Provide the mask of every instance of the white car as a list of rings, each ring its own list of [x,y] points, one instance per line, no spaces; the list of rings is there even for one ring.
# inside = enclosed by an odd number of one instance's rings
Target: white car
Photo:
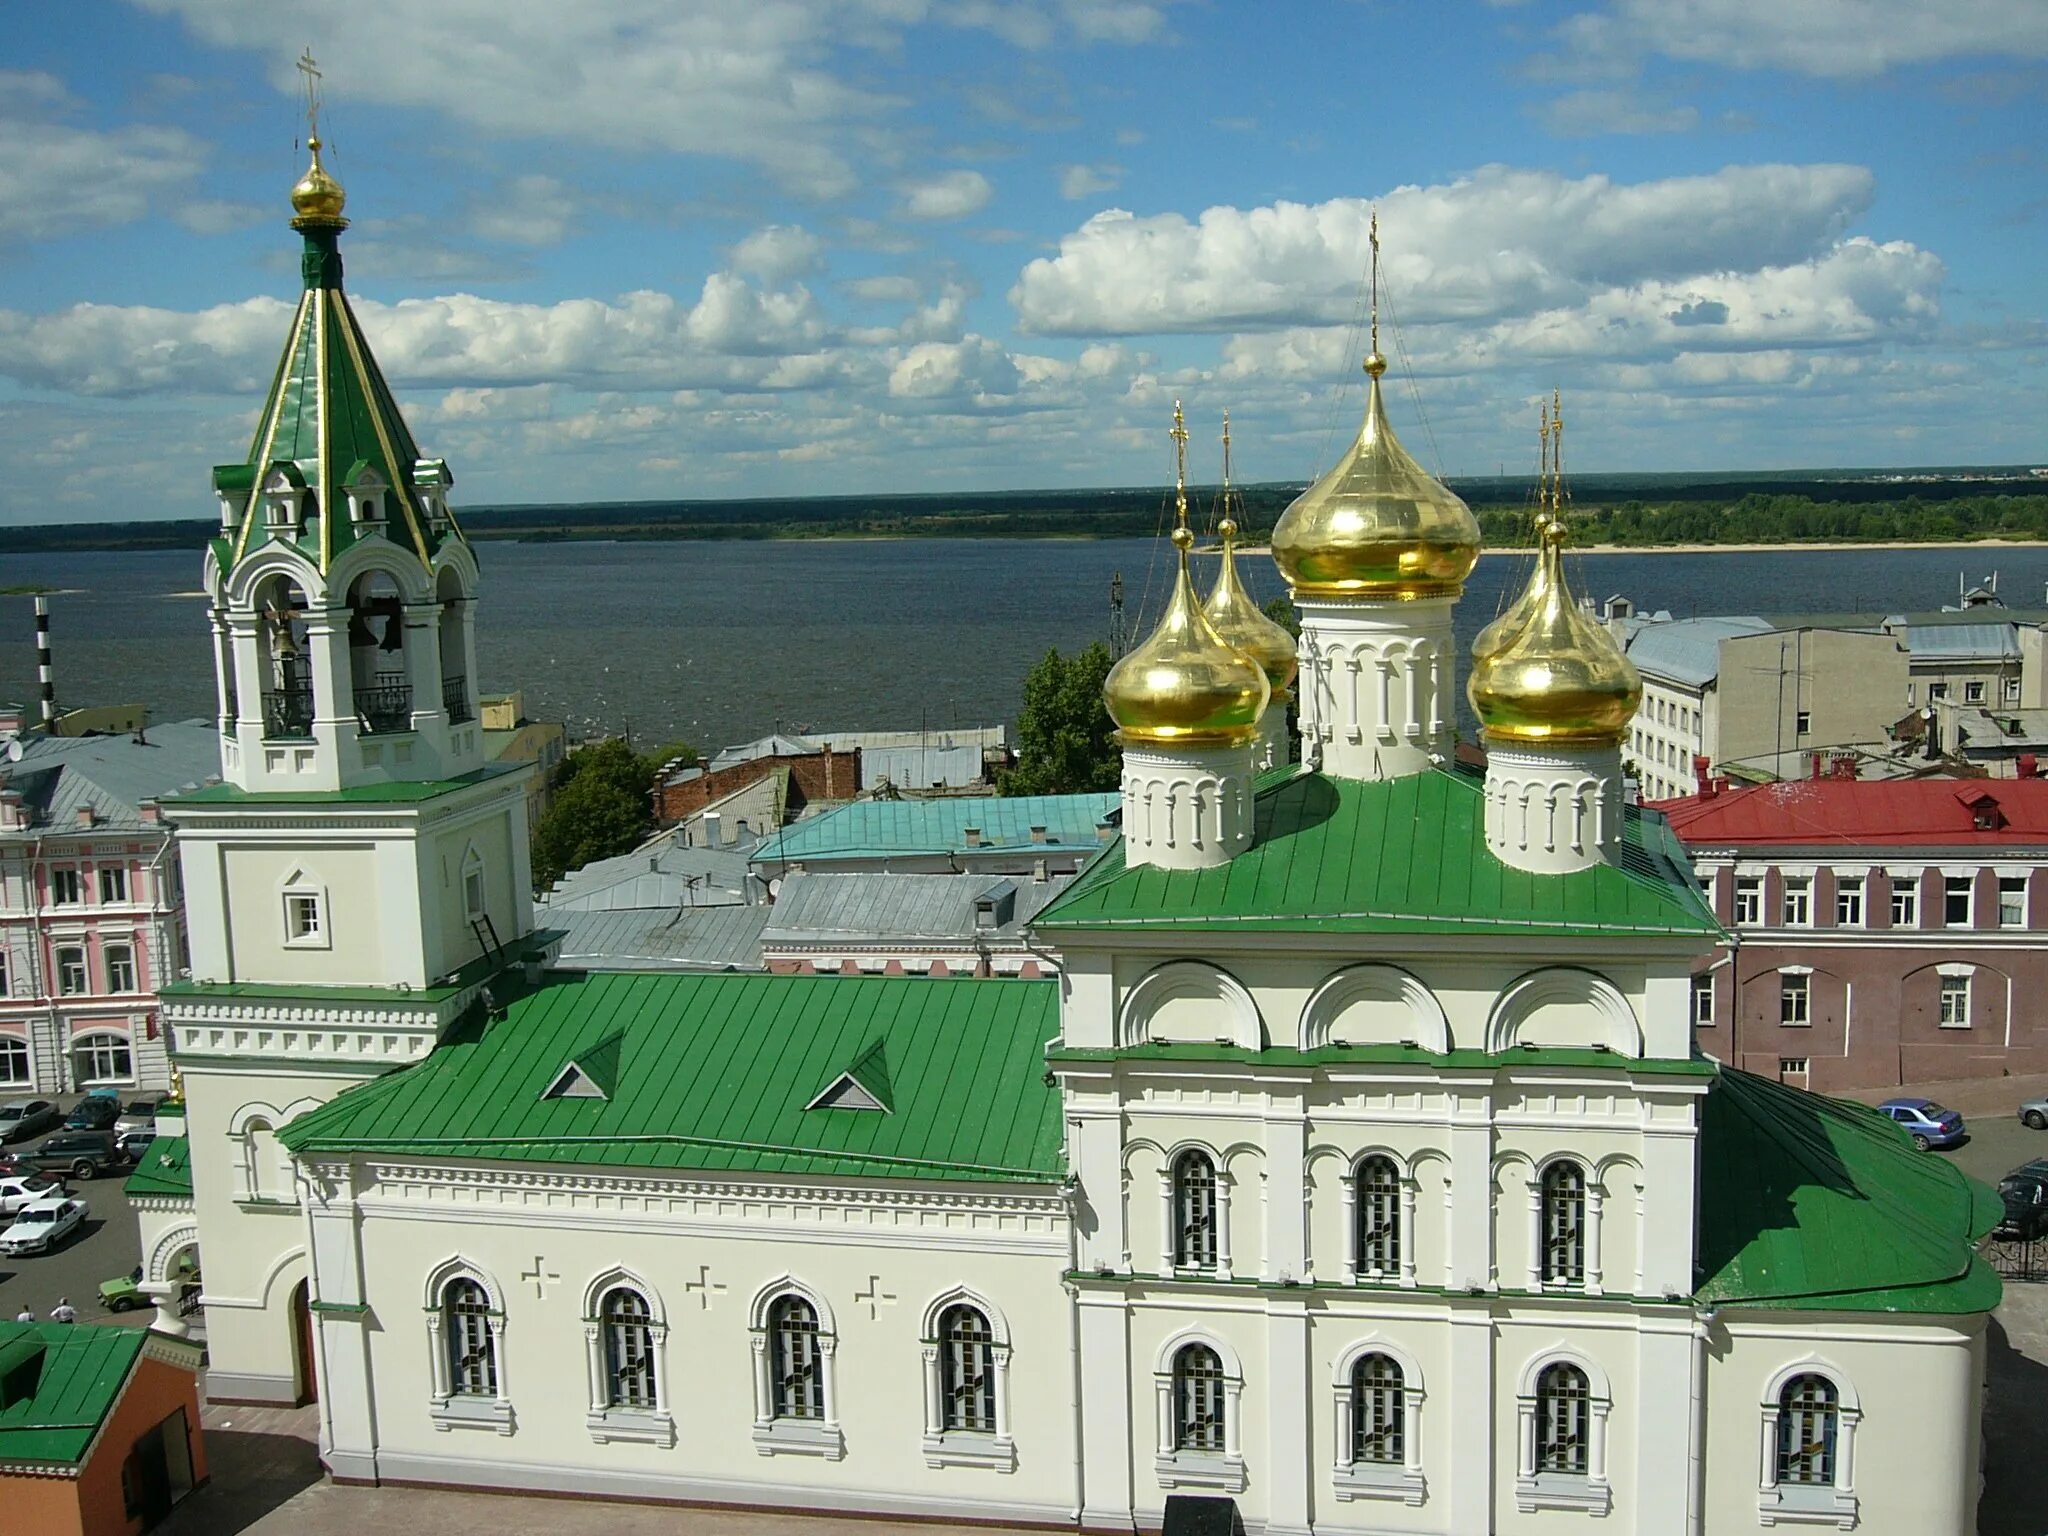
[[[46,1175],[38,1172],[0,1176],[0,1216],[14,1216],[29,1204],[41,1199],[65,1194],[62,1184]]]
[[[83,1200],[48,1195],[27,1205],[17,1213],[13,1224],[0,1234],[0,1253],[11,1256],[46,1252],[65,1236],[81,1226],[89,1209]]]

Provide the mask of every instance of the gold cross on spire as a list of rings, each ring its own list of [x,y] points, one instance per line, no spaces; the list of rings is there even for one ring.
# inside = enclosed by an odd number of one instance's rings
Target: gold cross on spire
[[[1189,437],[1185,427],[1181,402],[1176,400],[1172,427],[1170,434],[1175,443],[1176,463],[1176,531],[1187,529],[1186,468],[1186,445]]]
[[[1370,268],[1370,346],[1363,365],[1365,373],[1377,380],[1386,370],[1386,361],[1379,348],[1378,297],[1380,254],[1376,206],[1372,211],[1369,226],[1369,238],[1371,251]]]
[[[318,117],[321,104],[319,82],[323,76],[308,46],[296,63],[296,68],[303,75],[308,125],[308,141],[311,148],[316,150],[320,147]]]
[[[1228,553],[1237,530],[1231,502],[1231,440],[1229,410],[1225,408],[1222,418],[1222,466],[1221,519],[1218,526],[1218,532]]]

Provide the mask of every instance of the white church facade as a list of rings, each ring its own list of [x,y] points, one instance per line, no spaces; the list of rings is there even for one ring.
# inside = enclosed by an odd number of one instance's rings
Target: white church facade
[[[1973,1529],[1986,1321],[1999,1287],[1973,1249],[1995,1214],[1985,1193],[1871,1113],[1721,1068],[1691,1038],[1689,969],[1719,933],[1662,818],[1622,804],[1619,746],[1641,690],[1629,665],[1571,601],[1553,520],[1524,596],[1479,641],[1467,685],[1492,757],[1485,776],[1453,768],[1450,613],[1478,551],[1471,513],[1406,455],[1385,418],[1376,345],[1364,427],[1344,458],[1288,511],[1272,541],[1303,620],[1297,649],[1225,580],[1205,603],[1189,579],[1184,515],[1168,613],[1105,690],[1126,748],[1121,831],[1034,925],[1064,961],[1058,981],[554,972],[532,916],[521,776],[484,766],[473,724],[476,560],[368,352],[341,287],[342,196],[316,161],[294,194],[307,290],[248,461],[216,472],[223,523],[206,568],[222,694],[224,784],[172,799],[192,906],[193,975],[164,995],[187,1133],[160,1141],[132,1186],[165,1328],[182,1258],[200,1248],[214,1397],[319,1404],[321,1456],[336,1478],[1121,1530],[1157,1528],[1170,1495],[1228,1497],[1254,1532],[1731,1533],[1795,1524],[1877,1532]],[[1302,691],[1298,764],[1280,741],[1288,687]]]

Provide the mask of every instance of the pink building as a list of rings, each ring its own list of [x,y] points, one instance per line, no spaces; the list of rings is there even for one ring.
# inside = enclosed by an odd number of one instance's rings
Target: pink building
[[[186,962],[186,949],[178,868],[171,828],[157,816],[156,796],[219,776],[219,736],[205,721],[161,726],[134,737],[20,738],[20,757],[0,764],[0,1093],[64,1094],[102,1085],[161,1089],[170,1083],[154,992]]]
[[[1734,1065],[1826,1092],[2048,1069],[2048,780],[1864,781],[1846,776],[1734,788],[1710,782],[1700,794],[1660,803],[1731,937],[1694,975],[1693,1011],[1701,1049]]]

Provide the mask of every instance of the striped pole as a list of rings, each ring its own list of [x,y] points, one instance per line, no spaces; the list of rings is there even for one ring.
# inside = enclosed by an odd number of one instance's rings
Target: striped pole
[[[35,599],[36,634],[42,725],[46,732],[53,732],[56,715],[56,707],[49,630],[48,602],[46,596],[38,595]]]

